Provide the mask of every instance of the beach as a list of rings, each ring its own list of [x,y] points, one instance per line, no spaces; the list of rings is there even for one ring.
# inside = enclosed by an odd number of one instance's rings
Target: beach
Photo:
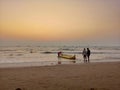
[[[0,0],[0,90],[120,90],[120,0]]]
[[[0,90],[16,90],[16,88],[21,88],[21,90],[119,90],[120,88],[120,62],[102,62],[98,63],[90,63],[72,64],[67,64],[59,65],[47,66],[21,67],[15,67],[7,68],[9,67],[4,68],[0,68]]]

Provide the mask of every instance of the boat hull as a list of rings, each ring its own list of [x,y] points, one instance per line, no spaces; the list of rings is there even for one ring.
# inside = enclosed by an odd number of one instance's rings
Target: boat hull
[[[75,60],[76,58],[76,56],[74,55],[70,55],[62,54],[59,56],[58,57],[62,58]]]

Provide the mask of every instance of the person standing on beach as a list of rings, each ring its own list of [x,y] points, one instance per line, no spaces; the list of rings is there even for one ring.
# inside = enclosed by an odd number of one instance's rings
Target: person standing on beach
[[[90,59],[89,59],[91,52],[89,48],[87,48],[87,55],[88,63]]]
[[[61,51],[59,52],[58,53],[58,57],[60,57],[62,53]]]
[[[82,53],[84,61],[85,63],[87,60],[87,52],[85,48],[84,48]]]

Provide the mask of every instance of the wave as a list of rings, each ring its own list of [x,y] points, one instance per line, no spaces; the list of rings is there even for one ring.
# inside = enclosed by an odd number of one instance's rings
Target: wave
[[[120,54],[120,52],[91,52],[91,54]],[[65,51],[62,53],[75,54],[82,54],[82,52],[78,51],[72,51],[74,52],[69,51]],[[44,51],[40,53],[47,54],[56,54],[60,51],[46,51],[44,52]]]

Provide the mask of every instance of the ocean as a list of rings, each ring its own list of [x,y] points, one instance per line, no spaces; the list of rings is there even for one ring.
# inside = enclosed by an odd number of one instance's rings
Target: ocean
[[[0,67],[14,67],[19,66],[17,67],[26,66],[44,66],[49,65],[66,64],[71,64],[84,63],[82,53],[83,48],[90,48],[91,51],[90,62],[113,62],[120,61],[120,46],[118,45],[98,45],[92,44],[90,45],[86,44],[82,44],[79,42],[21,42],[23,43],[16,42],[12,43],[9,42],[5,43],[1,43],[0,46]],[[72,55],[76,55],[76,60],[71,60],[60,58],[57,57],[57,53],[60,51],[63,52],[63,53]]]

